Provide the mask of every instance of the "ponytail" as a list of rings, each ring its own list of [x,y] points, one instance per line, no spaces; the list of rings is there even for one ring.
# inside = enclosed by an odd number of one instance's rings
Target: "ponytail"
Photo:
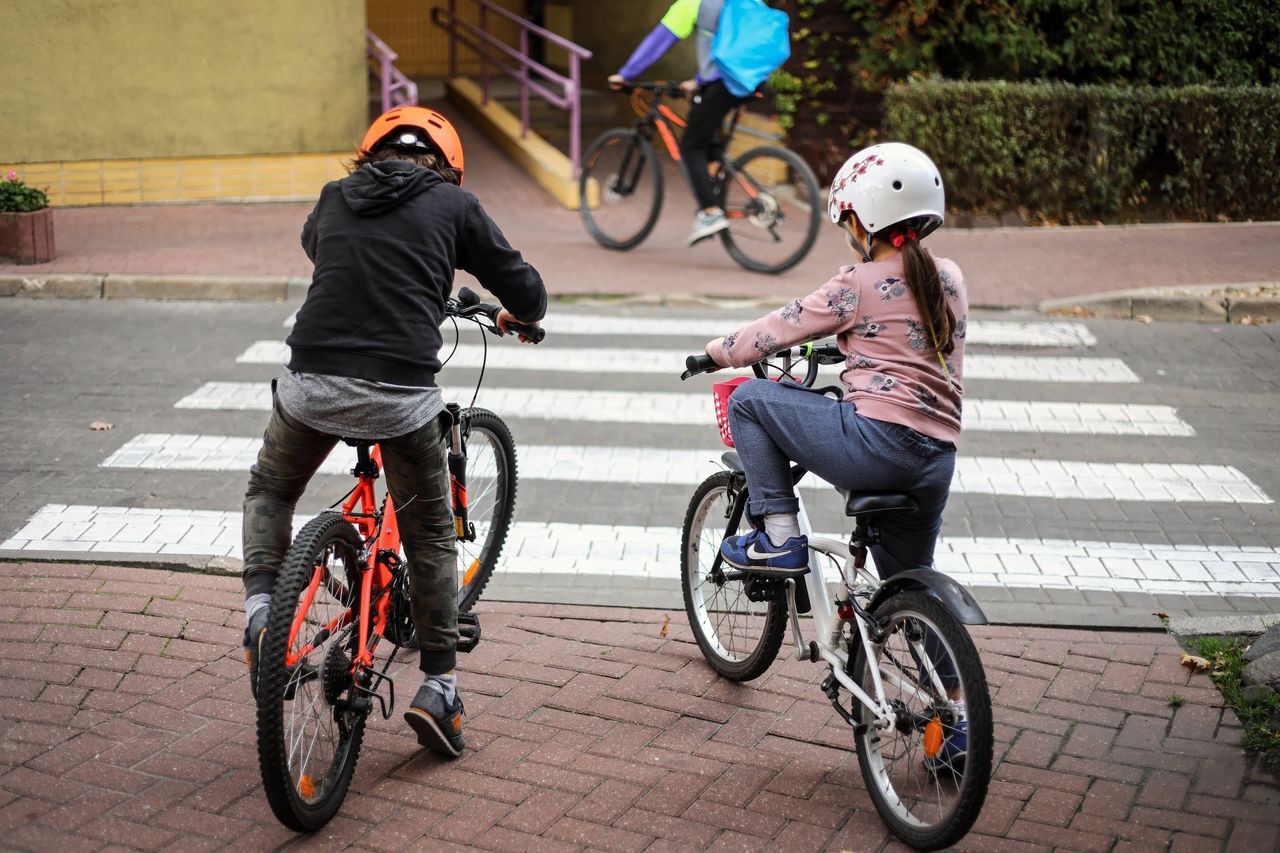
[[[932,340],[939,352],[948,355],[954,351],[954,332],[956,321],[947,299],[936,265],[930,253],[922,248],[913,231],[907,231],[905,235],[900,232],[893,237],[903,237],[900,248],[904,264],[905,278],[915,300],[925,326],[931,332]]]

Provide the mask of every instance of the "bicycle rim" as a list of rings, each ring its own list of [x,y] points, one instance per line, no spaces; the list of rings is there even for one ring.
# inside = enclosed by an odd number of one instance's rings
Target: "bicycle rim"
[[[754,149],[734,160],[725,177],[721,192],[721,201],[730,227],[721,233],[722,241],[734,260],[749,270],[768,273],[782,272],[800,262],[808,252],[816,238],[825,203],[813,173],[800,157],[787,149],[770,146]]]
[[[514,442],[505,423],[494,413],[479,409],[471,409],[464,413],[464,425],[469,431],[467,441],[467,476],[468,518],[475,531],[475,539],[459,539],[457,545],[458,595],[459,611],[465,611],[474,606],[493,573],[505,542],[513,515],[517,489],[516,460]]]
[[[632,130],[616,129],[604,134],[593,143],[584,158],[579,185],[580,214],[588,231],[597,242],[608,248],[623,250],[632,248],[646,238],[656,223],[663,197],[663,178],[657,156],[648,140]]]
[[[692,630],[707,661],[718,673],[732,680],[750,680],[762,674],[776,657],[785,629],[785,608],[780,600],[750,601],[745,580],[725,577],[734,570],[723,563],[718,574],[712,571],[713,561],[725,536],[731,478],[729,472],[718,472],[703,482],[695,493],[687,512],[682,539],[681,572],[686,609]]]
[[[863,780],[881,816],[901,839],[923,850],[951,846],[970,830],[982,807],[990,777],[993,732],[989,694],[978,654],[966,631],[940,603],[921,592],[903,592],[881,604],[873,614],[885,633],[884,642],[874,649],[886,696],[897,715],[897,725],[882,731],[870,725],[856,740]],[[855,678],[870,695],[875,695],[865,657],[859,651]],[[874,716],[858,702],[854,710],[863,722],[870,723]]]
[[[357,760],[367,712],[351,711],[352,686],[351,663],[355,629],[352,611],[359,574],[359,536],[339,515],[325,515],[308,522],[289,551],[274,590],[260,668],[258,702],[259,757],[266,792],[271,806],[281,823],[296,831],[312,831],[324,825],[341,806]]]

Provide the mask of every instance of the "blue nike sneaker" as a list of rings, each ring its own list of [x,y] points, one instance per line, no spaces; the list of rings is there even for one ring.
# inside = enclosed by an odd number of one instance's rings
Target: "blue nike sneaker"
[[[764,572],[782,575],[801,575],[808,570],[808,544],[806,536],[791,537],[779,546],[774,546],[765,532],[761,530],[753,530],[743,535],[727,538],[723,541],[720,550],[725,562],[736,568],[758,572]]]

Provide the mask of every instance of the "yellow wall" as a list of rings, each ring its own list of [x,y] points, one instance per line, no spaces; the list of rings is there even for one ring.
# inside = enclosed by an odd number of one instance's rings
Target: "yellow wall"
[[[431,20],[431,9],[435,6],[448,9],[448,0],[366,0],[368,27],[399,55],[395,64],[404,74],[415,77],[442,77],[448,74],[448,34]],[[496,14],[489,14],[486,28],[512,47],[518,46],[518,26]],[[476,55],[460,43],[457,52],[459,75],[479,74],[479,63]],[[478,5],[472,0],[456,0],[455,10],[459,17],[474,25],[479,26]],[[525,6],[523,0],[494,0],[501,6],[521,15]],[[476,40],[471,34],[465,34],[468,39]]]
[[[0,162],[16,163],[347,151],[365,127],[368,91],[364,41],[365,9],[359,0],[3,0],[0,4]]]
[[[637,46],[659,22],[673,0],[572,0],[574,29],[573,40],[593,52],[593,57],[585,66],[584,83],[590,87],[600,87],[607,76],[622,67]],[[693,36],[672,47],[645,75],[646,79],[691,79],[697,71]]]

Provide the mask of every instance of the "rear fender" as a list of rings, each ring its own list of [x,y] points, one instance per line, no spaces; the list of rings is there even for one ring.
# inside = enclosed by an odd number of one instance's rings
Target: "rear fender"
[[[961,623],[968,625],[986,625],[988,621],[981,608],[964,586],[947,575],[932,569],[912,569],[896,574],[884,582],[872,598],[867,609],[874,613],[877,606],[900,590],[921,589],[932,594],[942,602]]]

